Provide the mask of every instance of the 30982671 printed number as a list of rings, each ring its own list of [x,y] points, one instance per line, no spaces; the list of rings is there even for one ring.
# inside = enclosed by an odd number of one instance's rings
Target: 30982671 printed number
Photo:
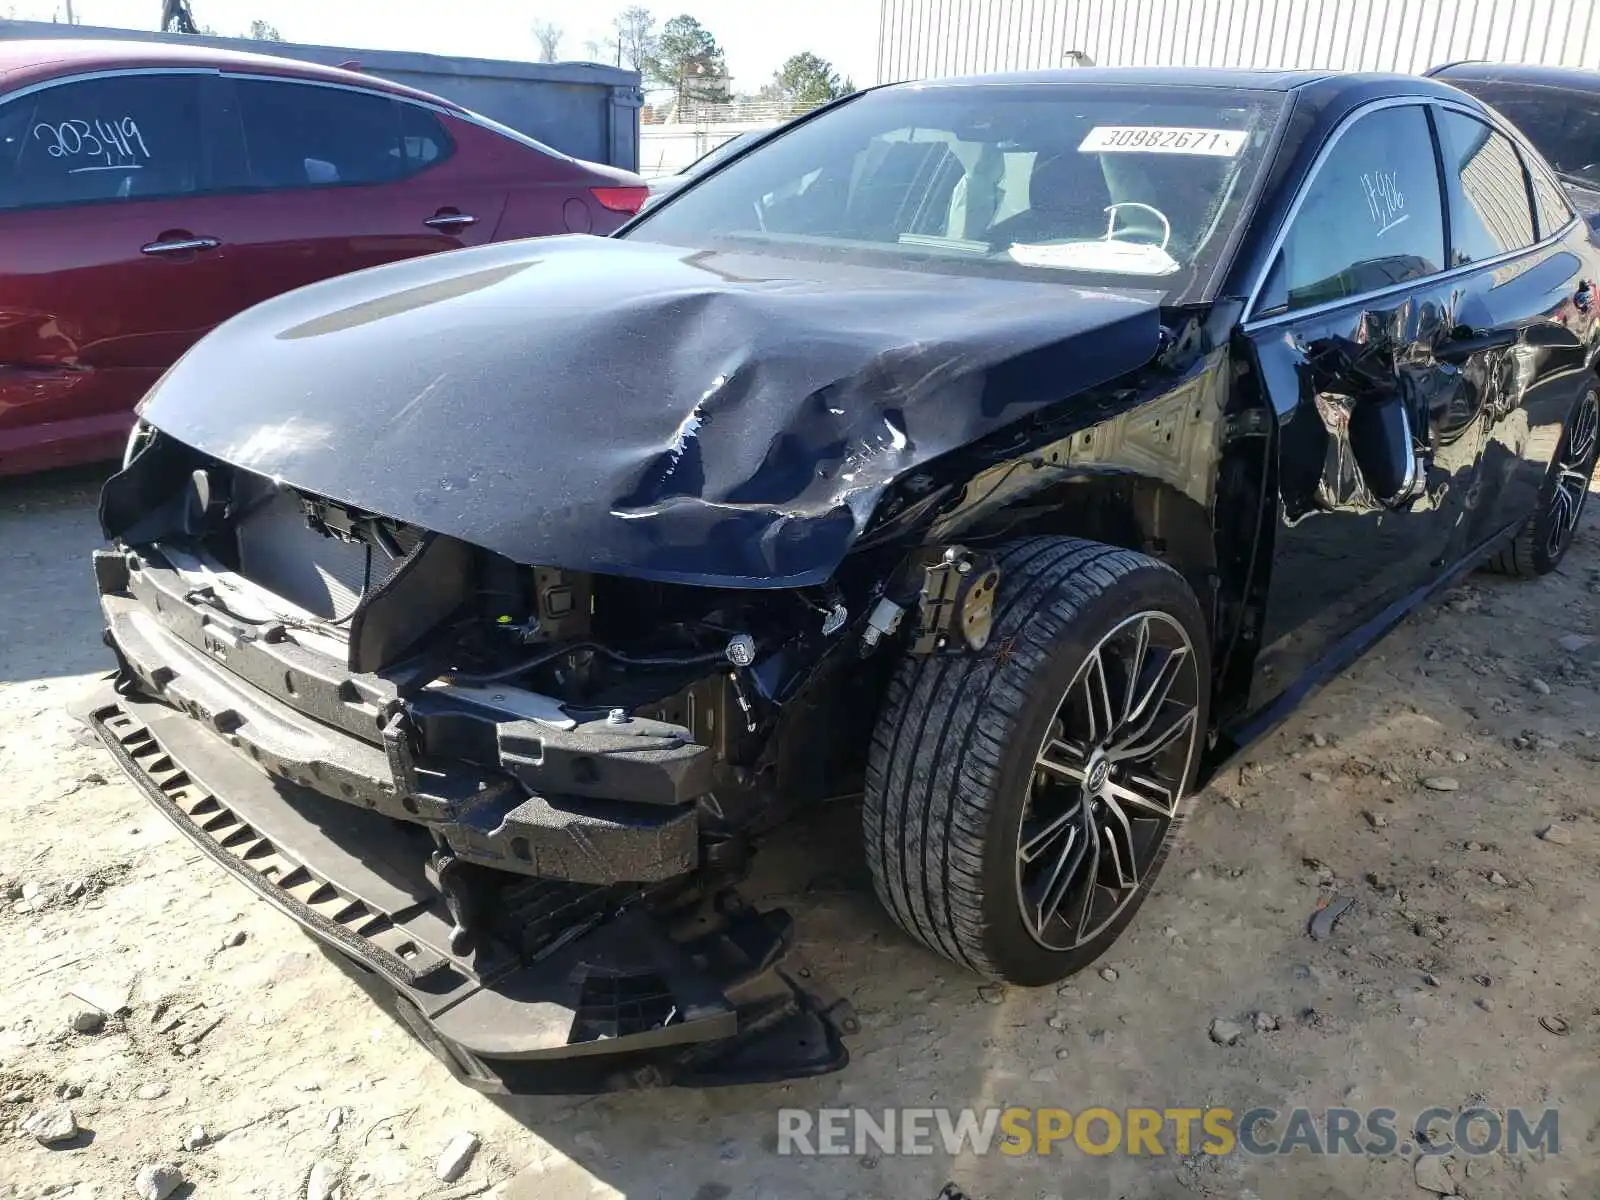
[[[1089,131],[1079,146],[1080,152],[1107,153],[1158,153],[1226,157],[1236,157],[1247,144],[1248,135],[1246,131],[1185,127],[1145,126],[1097,126]]]
[[[57,123],[41,123],[34,126],[33,137],[43,144],[49,158],[66,161],[68,173],[102,170],[127,170],[140,168],[153,157],[133,116],[125,116],[117,119],[71,119]]]

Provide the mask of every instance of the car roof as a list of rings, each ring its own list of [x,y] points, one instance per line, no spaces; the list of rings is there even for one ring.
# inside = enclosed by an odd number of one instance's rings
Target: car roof
[[[460,112],[459,106],[445,99],[371,75],[298,60],[204,46],[137,40],[51,38],[43,39],[0,40],[0,87],[7,91],[64,76],[103,71],[144,68],[214,69],[221,72],[266,74],[366,88],[416,99]]]
[[[1446,81],[1408,74],[1375,72],[1349,73],[1309,70],[1277,70],[1171,67],[1110,68],[1089,67],[1001,73],[932,79],[893,85],[888,90],[915,88],[929,89],[989,85],[1020,88],[1122,86],[1142,88],[1174,87],[1283,93],[1299,95],[1314,108],[1333,114],[1362,103],[1391,96],[1448,99],[1481,107],[1481,103]]]
[[[1586,91],[1600,91],[1600,72],[1583,68],[1546,66],[1537,64],[1503,63],[1484,61],[1461,61],[1444,64],[1433,68],[1428,73],[1429,77],[1483,82],[1506,80],[1536,85]]]
[[[1217,68],[1159,67],[1124,68],[1092,67],[1073,67],[1041,70],[1002,72],[923,80],[897,86],[910,87],[982,85],[1043,86],[1145,85],[1188,86],[1286,91],[1331,77],[1326,71],[1287,71]]]

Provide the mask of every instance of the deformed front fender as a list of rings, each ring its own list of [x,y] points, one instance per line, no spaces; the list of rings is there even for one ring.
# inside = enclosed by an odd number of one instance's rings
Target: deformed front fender
[[[1101,394],[1081,409],[1087,420],[1068,420],[978,472],[965,486],[959,498],[929,524],[927,538],[934,543],[1051,533],[1084,537],[1138,550],[1168,562],[1181,572],[1209,611],[1218,553],[1212,519],[1228,392],[1227,350],[1217,348],[1181,372],[1152,370],[1134,385]]]

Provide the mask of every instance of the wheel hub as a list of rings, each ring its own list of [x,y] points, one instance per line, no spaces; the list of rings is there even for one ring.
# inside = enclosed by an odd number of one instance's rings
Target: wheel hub
[[[1098,797],[1105,787],[1110,778],[1111,764],[1103,749],[1096,749],[1091,755],[1085,775],[1085,782],[1084,786],[1086,793],[1093,797]]]
[[[1164,612],[1146,612],[1125,619],[1092,649],[1064,694],[1035,760],[1033,782],[1017,832],[1017,888],[1025,925],[1034,939],[1049,950],[1069,951],[1097,936],[1130,904],[1158,860],[1198,746],[1201,682],[1193,646],[1184,627]]]

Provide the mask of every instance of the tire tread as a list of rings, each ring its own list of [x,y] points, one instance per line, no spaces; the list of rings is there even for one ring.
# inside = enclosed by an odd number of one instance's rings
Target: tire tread
[[[892,677],[869,749],[863,831],[875,889],[886,910],[905,931],[933,951],[990,978],[1001,974],[985,947],[983,863],[985,833],[998,798],[998,782],[1029,701],[1029,683],[1048,662],[1053,645],[1090,603],[1131,574],[1151,570],[1174,572],[1165,564],[1137,552],[1076,538],[1034,537],[1009,544],[999,556],[1002,579],[988,651],[978,655],[905,657]]]

